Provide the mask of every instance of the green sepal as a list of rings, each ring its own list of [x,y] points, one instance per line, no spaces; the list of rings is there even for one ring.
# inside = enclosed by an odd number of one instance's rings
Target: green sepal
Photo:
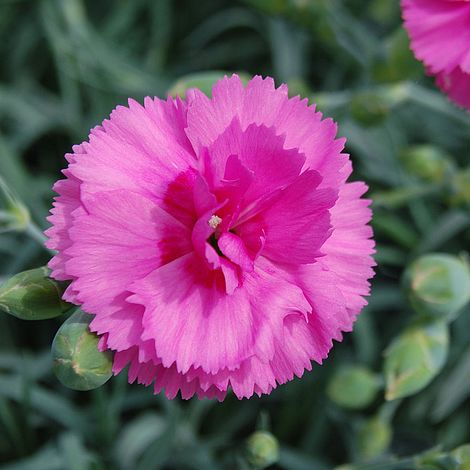
[[[77,309],[74,314],[65,321],[57,332],[52,344],[53,370],[56,376],[63,385],[74,390],[85,391],[100,387],[109,380],[112,375],[112,355],[109,351],[101,352],[98,348],[99,337],[89,330],[89,324],[93,317]]]
[[[252,465],[257,469],[263,469],[277,463],[280,455],[279,444],[276,438],[269,432],[260,430],[255,432],[248,438],[246,446],[247,452],[247,458],[251,465]]]
[[[366,368],[361,366],[348,366],[341,369],[334,375],[327,388],[327,393],[330,399],[340,406],[351,409],[361,409],[370,405],[374,400],[380,387],[380,382],[373,372]]]
[[[470,300],[470,269],[464,261],[453,255],[436,253],[423,256],[414,261],[404,274],[403,284],[412,307],[421,315],[440,319],[453,320],[455,316]]]
[[[400,161],[409,174],[417,178],[428,182],[441,183],[453,173],[455,166],[450,156],[446,154],[440,149],[434,145],[423,144],[409,147],[399,154]]]
[[[408,328],[394,340],[385,352],[385,360],[384,369],[386,385],[386,392],[385,397],[388,401],[413,395],[427,386],[441,370],[445,363],[448,355],[449,336],[448,327],[445,322],[435,322],[422,326],[413,326]]]
[[[57,317],[61,315],[72,307],[72,305],[62,300],[62,296],[67,286],[65,282],[59,282],[54,280],[49,277],[50,271],[45,266],[22,272],[15,275],[8,279],[0,288],[0,309],[22,320],[43,320]]]

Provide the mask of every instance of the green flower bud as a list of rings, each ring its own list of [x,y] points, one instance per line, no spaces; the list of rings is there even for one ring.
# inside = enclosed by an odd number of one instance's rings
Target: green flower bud
[[[425,452],[415,457],[416,467],[418,469],[455,470],[470,470],[470,444],[466,444],[457,448],[450,452],[444,452],[438,447]]]
[[[366,460],[371,459],[380,455],[386,451],[390,444],[392,436],[392,430],[390,425],[386,420],[382,419],[378,416],[376,416],[366,421],[360,426],[357,437],[357,449],[362,459]]]
[[[0,233],[3,232],[15,230],[20,231],[25,230],[30,221],[30,215],[28,210],[13,193],[1,177],[0,178]]]
[[[257,431],[248,438],[247,447],[248,461],[258,469],[263,469],[278,462],[280,453],[278,441],[272,434],[266,431]]]
[[[385,358],[384,371],[386,383],[386,400],[392,400],[412,395],[418,392],[428,385],[443,367],[447,358],[449,339],[448,328],[445,322],[436,322],[422,326],[414,326],[407,329],[392,342],[385,352]]]
[[[451,190],[450,201],[452,204],[459,205],[470,206],[470,168],[457,172],[454,176],[451,183]]]
[[[375,398],[380,387],[380,383],[376,376],[365,367],[357,366],[353,366],[340,369],[334,376],[330,382],[327,389],[327,393],[330,399],[340,406],[345,408],[356,409],[364,408],[371,404]]]
[[[450,455],[454,458],[457,464],[457,470],[470,470],[470,444],[464,444],[451,451]]]
[[[418,313],[436,318],[453,319],[456,313],[470,301],[470,271],[465,262],[455,256],[446,254],[430,254],[421,257],[414,261],[404,274],[403,283],[411,304]]]
[[[290,78],[287,82],[289,93],[289,97],[293,97],[298,95],[303,97],[311,95],[311,91],[307,83],[303,79],[297,78]]]
[[[418,145],[408,148],[400,154],[400,159],[406,170],[412,175],[429,182],[442,182],[451,172],[453,168],[453,163],[449,156],[436,147],[431,145]]]
[[[384,97],[377,93],[371,92],[363,92],[355,95],[350,102],[350,112],[355,121],[367,127],[381,124],[387,116],[389,109],[387,101]]]
[[[108,381],[112,375],[112,356],[110,352],[102,352],[98,350],[99,336],[89,331],[89,326],[92,316],[78,310],[60,327],[53,341],[52,346],[53,370],[56,376],[63,385],[69,388],[82,391],[91,390],[99,387]]]
[[[25,271],[15,275],[6,281],[0,288],[0,309],[14,316],[23,320],[41,320],[53,318],[61,315],[69,309],[72,305],[63,301],[61,298],[66,287],[66,283],[58,282],[48,277],[50,271],[45,267]]]
[[[185,99],[186,91],[192,88],[197,88],[210,97],[212,93],[212,88],[215,83],[226,75],[230,77],[231,73],[220,71],[211,71],[207,72],[200,72],[184,76],[175,82],[167,93],[174,97],[179,96]],[[249,80],[249,77],[243,73],[238,73],[239,76],[245,85]]]

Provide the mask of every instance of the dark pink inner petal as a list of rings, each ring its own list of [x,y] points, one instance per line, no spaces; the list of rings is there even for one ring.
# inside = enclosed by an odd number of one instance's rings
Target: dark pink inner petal
[[[323,189],[318,189],[321,178],[316,171],[310,170],[301,175],[288,187],[280,191],[280,193],[272,203],[258,214],[235,228],[236,233],[243,239],[248,237],[248,246],[252,246],[254,234],[265,239],[262,254],[276,262],[298,264],[313,263],[321,254],[321,247],[331,234],[331,229],[329,209],[333,206],[337,198],[337,191],[329,188]]]

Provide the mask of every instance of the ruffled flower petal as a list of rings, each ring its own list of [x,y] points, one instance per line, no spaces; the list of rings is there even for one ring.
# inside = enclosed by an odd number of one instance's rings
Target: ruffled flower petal
[[[114,350],[113,373],[119,374],[127,367],[129,382],[138,382],[172,398],[176,396],[223,399],[232,391],[239,399],[269,393],[278,386],[311,369],[312,361],[323,362],[335,341],[350,330],[365,301],[373,271],[369,201],[361,198],[367,187],[362,183],[345,183],[352,170],[348,156],[342,153],[344,139],[336,139],[336,125],[299,98],[288,99],[286,85],[276,88],[272,79],[253,78],[245,88],[236,75],[216,83],[211,100],[197,90],[189,91],[187,101],[145,98],[144,107],[131,100],[128,107],[118,107],[107,121],[92,130],[89,139],[66,156],[69,166],[54,188],[58,194],[51,212],[48,247],[58,251],[49,264],[54,278],[72,281],[63,296],[93,316],[89,329],[100,335],[99,350]]]
[[[466,0],[402,0],[402,4],[404,23],[411,39],[411,46],[417,58],[424,63],[429,73],[436,76],[438,86],[448,94],[450,98],[458,104],[470,109],[470,3]]]

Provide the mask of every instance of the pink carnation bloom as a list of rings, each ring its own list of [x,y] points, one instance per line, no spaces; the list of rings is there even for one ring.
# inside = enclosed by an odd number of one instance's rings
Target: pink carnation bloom
[[[48,247],[58,251],[49,264],[55,279],[72,281],[64,297],[94,316],[90,329],[101,336],[101,348],[115,350],[113,371],[116,375],[128,364],[129,381],[154,386],[155,394],[164,389],[167,397],[214,397],[223,400],[230,387],[238,398],[269,393],[276,387],[311,369],[311,360],[321,363],[332,346],[332,339],[340,341],[364,305],[373,271],[369,201],[361,198],[367,189],[363,182],[345,183],[352,170],[348,155],[342,153],[344,139],[335,140],[336,125],[297,97],[289,100],[285,84],[276,89],[271,78],[254,77],[245,88],[236,74],[215,84],[212,100],[196,89],[189,91],[186,100],[146,98],[143,106],[129,99],[129,107],[118,106],[104,123],[92,130],[88,141],[74,147],[63,179],[55,183],[56,198],[50,222]]]
[[[410,36],[412,48],[417,58],[424,62],[429,74],[436,76],[436,83],[457,104],[470,109],[470,0],[402,0],[403,15],[406,28]]]

